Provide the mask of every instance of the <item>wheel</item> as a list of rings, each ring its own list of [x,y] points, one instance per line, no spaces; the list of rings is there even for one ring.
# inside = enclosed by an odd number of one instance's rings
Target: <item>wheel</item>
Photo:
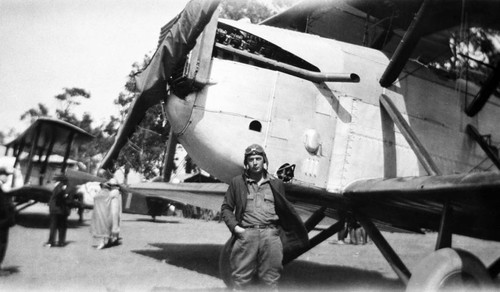
[[[423,259],[416,267],[408,283],[406,291],[437,291],[441,290],[456,291],[488,291],[493,290],[493,282],[485,267],[479,259],[467,251],[449,248],[445,248],[435,251]]]
[[[230,257],[231,251],[234,244],[234,241],[232,236],[225,244],[219,255],[219,274],[221,278],[229,289],[233,287],[233,283],[231,278]]]

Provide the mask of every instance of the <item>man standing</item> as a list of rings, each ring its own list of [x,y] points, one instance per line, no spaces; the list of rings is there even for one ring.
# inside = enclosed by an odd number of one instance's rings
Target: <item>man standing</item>
[[[49,202],[50,226],[49,238],[45,246],[50,248],[56,246],[56,233],[58,233],[58,242],[57,246],[63,247],[66,243],[67,219],[70,214],[71,209],[68,205],[70,199],[67,190],[68,179],[64,176],[62,176],[57,178],[58,181],[54,189]]]
[[[246,148],[244,159],[245,172],[231,180],[221,208],[223,218],[232,234],[234,243],[230,256],[231,277],[236,290],[242,290],[250,284],[255,275],[270,289],[277,290],[278,281],[281,275],[283,257],[298,252],[307,246],[308,242],[307,232],[300,218],[292,206],[285,198],[284,186],[282,182],[268,174],[266,168],[268,161],[263,148],[259,145],[253,144]]]
[[[10,173],[5,167],[0,167],[0,276],[11,274],[7,271],[2,270],[2,263],[5,256],[8,243],[9,228],[15,224],[14,215],[15,217],[15,211],[10,198],[4,192],[2,188],[3,184],[7,182],[8,176]]]

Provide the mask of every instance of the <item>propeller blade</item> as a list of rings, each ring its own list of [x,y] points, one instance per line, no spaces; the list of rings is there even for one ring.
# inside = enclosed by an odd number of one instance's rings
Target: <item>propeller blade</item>
[[[128,139],[134,132],[136,127],[144,117],[147,110],[154,105],[159,103],[167,94],[166,89],[167,81],[178,64],[194,47],[198,38],[212,17],[221,0],[214,0],[208,1],[202,0],[193,0],[188,2],[184,10],[166,25],[162,30],[164,37],[162,41],[147,67],[136,78],[137,88],[139,92],[136,98],[132,103],[127,115],[120,128],[113,144],[102,161],[100,168],[109,169]]]

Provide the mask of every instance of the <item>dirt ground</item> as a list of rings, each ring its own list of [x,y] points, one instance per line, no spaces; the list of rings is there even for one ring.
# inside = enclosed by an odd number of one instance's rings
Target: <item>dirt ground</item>
[[[124,214],[121,234],[123,241],[122,245],[102,250],[95,250],[89,231],[91,213],[87,211],[83,225],[78,223],[76,211],[70,216],[67,240],[70,244],[61,248],[47,248],[42,245],[48,238],[48,209],[46,205],[38,204],[24,211],[18,218],[18,224],[10,230],[10,239],[4,266],[12,274],[0,278],[0,291],[221,291],[227,290],[218,273],[218,259],[219,251],[229,236],[229,232],[223,223],[174,217],[159,217],[155,223],[147,216]],[[281,291],[307,291],[330,290],[353,291],[403,291],[404,287],[373,244],[361,246],[331,244],[336,241],[330,238],[286,266],[280,283]],[[427,253],[433,250],[436,234],[425,235],[382,233],[411,270]],[[453,245],[471,250],[488,265],[500,256],[500,244],[455,236]]]

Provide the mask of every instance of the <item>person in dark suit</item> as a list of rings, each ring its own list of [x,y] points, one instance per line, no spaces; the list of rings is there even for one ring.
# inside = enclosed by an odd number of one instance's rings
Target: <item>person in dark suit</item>
[[[5,276],[11,273],[2,269],[2,264],[6,253],[8,242],[9,228],[15,224],[15,210],[10,197],[4,192],[2,188],[4,183],[7,183],[8,175],[12,174],[5,168],[0,166],[0,276]]]
[[[71,209],[69,205],[69,196],[67,190],[68,181],[66,177],[62,176],[57,178],[58,181],[54,189],[51,197],[49,201],[50,227],[49,238],[45,245],[46,247],[63,246],[66,244],[67,219],[70,214]],[[58,240],[57,245],[55,241],[57,232],[58,234]]]

